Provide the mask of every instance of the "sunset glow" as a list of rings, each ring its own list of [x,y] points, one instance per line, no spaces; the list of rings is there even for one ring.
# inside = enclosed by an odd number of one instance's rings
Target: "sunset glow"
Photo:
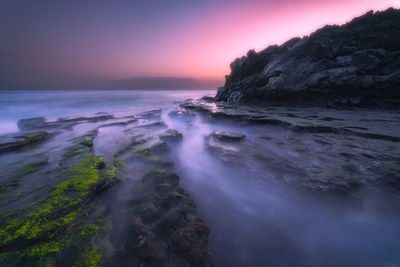
[[[189,77],[222,81],[224,76],[229,73],[229,62],[243,55],[250,49],[260,50],[272,44],[279,44],[293,37],[306,35],[326,24],[343,24],[355,16],[360,15],[371,9],[380,10],[393,6],[399,6],[399,0],[375,0],[292,0],[270,1],[204,1],[195,4],[182,1],[166,4],[156,3],[142,4],[124,2],[118,5],[110,6],[104,2],[95,6],[76,6],[72,4],[46,4],[47,13],[44,17],[41,12],[41,3],[46,1],[4,4],[0,11],[0,30],[7,41],[0,44],[0,51],[4,54],[1,66],[3,85],[22,87],[31,85],[56,87],[59,81],[74,81],[78,84],[89,79],[122,79],[134,77]],[[6,13],[13,9],[19,11],[18,16],[10,16]]]

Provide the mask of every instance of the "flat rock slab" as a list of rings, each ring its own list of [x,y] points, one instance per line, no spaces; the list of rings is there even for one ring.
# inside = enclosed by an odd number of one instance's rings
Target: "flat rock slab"
[[[0,154],[19,150],[29,146],[41,143],[49,139],[50,135],[46,132],[34,132],[36,133],[31,133],[19,135],[14,137],[14,140],[8,142],[2,143],[0,143]]]
[[[56,121],[47,121],[44,117],[40,117],[24,119],[19,120],[17,123],[18,128],[22,131],[28,131],[37,129],[52,128],[69,128],[80,123],[85,122],[89,122],[94,123],[102,121],[106,121],[111,119],[115,119],[113,115],[95,115],[97,116],[88,117],[66,118],[60,118]]]
[[[268,125],[275,125],[284,127],[297,132],[318,133],[328,133],[343,134],[370,139],[375,139],[386,140],[396,142],[400,142],[400,117],[398,111],[394,110],[359,109],[347,110],[342,110],[314,107],[287,107],[277,106],[263,107],[255,105],[250,106],[244,105],[233,105],[219,102],[211,103],[200,100],[187,100],[180,106],[186,109],[204,113],[214,119],[232,119],[240,121],[247,124]]]

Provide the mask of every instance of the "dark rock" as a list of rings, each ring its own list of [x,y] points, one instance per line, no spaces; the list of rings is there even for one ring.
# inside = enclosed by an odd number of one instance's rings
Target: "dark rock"
[[[166,128],[167,126],[168,125],[164,122],[159,120],[154,120],[156,121],[151,121],[145,124],[139,126],[137,127],[153,128],[153,127],[158,128],[156,127]]]
[[[0,144],[0,154],[14,151],[22,149],[29,146],[41,143],[49,139],[50,135],[46,132],[35,132],[37,133],[32,133],[21,135],[15,137],[16,140],[14,141],[3,143]]]
[[[294,130],[298,132],[302,132],[321,133],[341,133],[345,132],[345,130],[329,126],[313,125],[307,126],[301,125],[297,125],[293,127],[293,131]]]
[[[182,140],[183,136],[182,133],[181,133],[176,130],[172,129],[168,129],[168,130],[164,132],[164,133],[160,135],[160,139],[164,141],[177,141]]]
[[[149,149],[150,151],[154,153],[161,152],[169,151],[170,149],[170,148],[167,143],[164,142],[164,141],[160,141],[152,145]]]
[[[214,138],[213,135],[210,135],[205,138],[205,147],[214,155],[222,161],[222,162],[231,166],[234,165],[243,166],[243,162],[241,156],[239,148],[236,145],[240,142],[228,142],[222,141],[222,142],[219,140]]]
[[[400,137],[387,135],[371,133],[356,132],[352,132],[352,134],[357,136],[366,138],[382,140],[390,141],[395,142],[400,142]]]
[[[130,119],[126,121],[122,121],[116,122],[111,123],[102,125],[101,127],[105,127],[120,126],[126,126],[133,123],[138,121],[138,119],[134,118],[132,119]]]
[[[45,124],[46,120],[44,117],[35,117],[37,118],[22,119],[17,122],[17,124],[18,128],[22,131],[28,130],[35,129],[42,127],[43,124]]]
[[[231,63],[231,73],[226,78],[225,86],[219,88],[216,97],[216,101],[224,101],[232,103],[254,102],[278,104],[300,104],[342,106],[371,106],[400,108],[400,10],[391,8],[385,11],[373,13],[372,11],[342,26],[326,26],[307,37],[291,39],[281,46],[271,46],[264,50],[257,53],[251,50],[247,55],[237,59]]]
[[[212,259],[208,252],[208,238],[209,230],[197,214],[194,202],[185,191],[183,188],[179,187],[179,178],[176,174],[167,172],[160,170],[147,172],[142,178],[140,182],[134,189],[134,193],[135,197],[132,206],[134,210],[134,214],[126,234],[127,235],[125,249],[122,253],[133,257],[132,261],[147,266],[212,266]]]
[[[201,98],[203,101],[212,103],[215,102],[215,97],[207,96],[205,96]]]
[[[239,133],[228,132],[220,130],[218,130],[212,133],[213,137],[219,140],[224,141],[239,141],[243,140],[246,136],[246,135]]]
[[[114,117],[113,115],[102,115],[98,116],[88,117],[68,118],[60,118],[55,122],[58,123],[71,123],[88,122],[96,122],[105,121],[111,119],[115,118]]]
[[[96,115],[98,116],[88,117],[66,118],[60,118],[56,121],[52,121],[48,122],[45,118],[41,117],[25,119],[22,119],[17,122],[17,125],[21,131],[27,131],[39,129],[58,128],[70,128],[73,126],[82,122],[92,122],[92,123],[109,120],[115,117],[112,115]]]

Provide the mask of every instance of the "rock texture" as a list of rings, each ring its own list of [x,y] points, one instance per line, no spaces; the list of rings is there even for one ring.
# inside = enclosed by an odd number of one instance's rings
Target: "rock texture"
[[[62,118],[52,121],[41,118],[22,119],[18,123],[21,133],[0,135],[0,266],[108,266],[170,266],[177,267],[214,266],[208,248],[208,237],[210,230],[198,214],[195,202],[179,183],[180,178],[173,171],[174,161],[169,158],[171,147],[183,138],[182,133],[167,127],[161,119],[161,110],[152,110],[137,115],[118,118],[103,113],[88,117]],[[113,125],[113,132],[98,130]]]
[[[319,105],[356,106],[400,107],[400,10],[391,8],[384,11],[375,13],[371,11],[342,26],[326,26],[307,37],[292,39],[280,46],[271,46],[257,53],[251,49],[246,56],[237,59],[231,63],[231,73],[226,78],[225,85],[217,90],[216,100],[233,103],[254,102],[267,102],[277,104],[286,104],[290,103]]]
[[[20,150],[29,146],[35,145],[46,141],[50,138],[50,135],[46,132],[32,132],[34,133],[23,134],[16,136],[14,136],[13,140],[5,142],[0,142],[0,154]]]
[[[246,136],[246,135],[240,133],[228,132],[222,130],[218,130],[212,133],[213,137],[219,140],[224,141],[239,141],[243,140]]]
[[[205,137],[205,148],[222,163],[232,168],[236,167],[251,171],[254,161],[262,166],[263,174],[268,173],[277,178],[286,182],[297,189],[301,188],[321,193],[331,192],[342,194],[352,193],[371,183],[382,183],[400,190],[400,159],[398,151],[400,147],[399,114],[398,110],[391,111],[387,110],[359,109],[357,111],[344,109],[340,110],[317,107],[308,107],[292,106],[288,107],[276,106],[262,107],[255,105],[233,105],[223,102],[212,103],[209,99],[186,100],[180,107],[192,112],[205,114],[214,125],[220,121],[235,120],[238,125],[249,126],[246,131],[247,136],[243,140],[235,142],[227,142],[225,136],[233,133],[218,131]],[[252,132],[251,128],[258,129]]]
[[[179,184],[179,178],[176,174],[158,170],[147,172],[133,190],[135,197],[131,205],[134,212],[131,222],[126,233],[127,239],[122,251],[115,256],[118,258],[125,258],[128,264],[124,266],[213,266],[211,257],[208,252],[208,238],[209,230],[197,213],[195,203]]]
[[[58,128],[63,129],[67,129],[73,127],[73,126],[83,122],[89,122],[94,123],[109,120],[115,118],[111,115],[104,114],[101,114],[91,117],[63,118],[60,118],[55,121],[48,121],[43,117],[39,117],[19,120],[17,123],[18,128],[22,131],[28,131],[38,129]],[[132,122],[132,120],[129,121]]]

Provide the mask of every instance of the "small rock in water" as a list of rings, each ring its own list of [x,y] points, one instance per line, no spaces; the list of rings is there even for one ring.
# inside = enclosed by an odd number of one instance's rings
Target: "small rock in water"
[[[239,141],[243,140],[246,136],[246,135],[240,133],[228,132],[220,130],[217,130],[212,134],[215,138],[220,140],[223,141]]]

